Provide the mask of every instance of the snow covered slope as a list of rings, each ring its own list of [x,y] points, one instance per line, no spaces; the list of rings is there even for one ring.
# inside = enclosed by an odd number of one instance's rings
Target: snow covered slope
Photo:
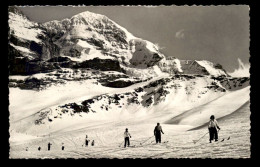
[[[69,126],[63,129],[53,131],[53,128],[57,129],[55,125],[49,125],[49,135],[39,135],[31,136],[28,134],[21,137],[21,133],[12,130],[11,134],[17,134],[21,139],[20,141],[14,140],[18,138],[12,137],[10,141],[11,146],[10,155],[11,158],[121,158],[119,159],[128,158],[250,158],[250,120],[249,122],[250,112],[249,103],[247,103],[230,115],[219,120],[219,124],[221,128],[219,135],[220,140],[224,139],[224,142],[208,143],[208,135],[195,144],[192,141],[196,141],[207,132],[207,128],[190,131],[186,131],[194,126],[183,125],[161,124],[165,135],[162,135],[162,144],[154,144],[153,129],[157,122],[147,122],[151,117],[130,118],[126,120],[100,121],[83,121],[75,127],[70,125],[70,121],[68,119]],[[130,140],[132,148],[122,148],[123,137],[123,133],[126,126],[129,130],[132,137]],[[95,146],[85,147],[83,143],[86,133],[90,140],[95,140]],[[47,152],[47,143],[52,142],[51,150]],[[65,151],[60,150],[63,142],[65,146]],[[37,151],[40,145],[42,151]],[[225,104],[221,107],[225,108]],[[229,136],[230,140],[227,140]]]
[[[78,120],[86,121],[90,120],[101,121],[122,120],[137,117],[144,117],[151,122],[156,121],[172,123],[176,124],[176,119],[189,120],[191,121],[183,124],[191,126],[198,126],[207,120],[209,114],[215,114],[218,116],[223,116],[229,114],[242,104],[244,100],[249,100],[249,88],[242,86],[240,90],[229,93],[229,90],[223,87],[220,81],[216,82],[210,77],[198,77],[190,75],[177,75],[173,77],[167,77],[155,78],[148,81],[135,84],[125,88],[111,88],[105,87],[97,83],[95,79],[80,82],[72,81],[64,85],[62,84],[53,85],[43,91],[37,92],[30,90],[21,90],[18,88],[11,88],[10,91],[11,96],[10,117],[12,124],[19,132],[26,132],[30,134],[35,134],[39,128],[43,129],[40,132],[44,134],[49,132],[48,126],[55,125],[53,130],[64,129],[70,129],[68,122],[75,127],[82,122]],[[240,94],[248,94],[248,96],[244,96],[236,100],[232,103],[228,102],[230,98],[240,97]],[[223,105],[228,106],[229,103],[230,107],[223,111],[221,107]],[[169,122],[170,116],[175,118]],[[33,105],[23,105],[30,102]],[[216,112],[221,109],[221,112]],[[197,122],[193,120],[196,118]],[[78,87],[75,89],[72,87]],[[199,116],[195,115],[199,113]]]
[[[204,60],[200,61],[194,60],[180,60],[181,68],[183,72],[183,73],[188,74],[194,74],[205,75],[222,76],[229,76],[226,72],[222,67],[220,64],[215,64],[211,62]]]
[[[233,112],[238,109],[241,105],[245,103],[250,99],[249,95],[250,91],[250,87],[246,87],[246,88],[233,92],[227,94],[218,99],[198,107],[194,108],[183,113],[173,118],[166,122],[166,123],[175,124],[189,125],[198,126],[203,125],[208,120],[210,115],[214,115],[217,117],[215,118],[220,118]],[[221,107],[225,105],[225,108]]]

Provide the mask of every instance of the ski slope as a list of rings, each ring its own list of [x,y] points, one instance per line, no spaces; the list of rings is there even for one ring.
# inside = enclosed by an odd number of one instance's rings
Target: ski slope
[[[208,119],[210,115],[215,115],[216,118],[220,118],[224,116],[233,112],[237,109],[243,104],[247,101],[248,101],[250,97],[249,96],[250,89],[251,88],[247,87],[246,88],[233,92],[231,92],[213,101],[201,106],[194,108],[183,113],[175,117],[168,121],[167,122],[167,123],[172,124],[191,125],[195,126],[199,126],[206,122]]]
[[[153,130],[156,124],[156,120],[164,120],[170,112],[160,112],[162,113],[155,112],[148,115],[133,116],[124,119],[96,120],[80,121],[80,119],[75,119],[79,122],[74,126],[70,126],[58,128],[54,125],[50,125],[48,134],[34,136],[24,134],[20,141],[10,138],[10,158],[121,158],[212,158],[250,158],[250,121],[249,94],[250,90],[248,87],[234,92],[228,92],[224,95],[206,104],[199,106],[193,110],[185,111],[186,117],[176,116],[180,123],[176,124],[166,124],[161,122],[165,134],[161,136],[163,142],[167,141],[169,142],[158,144],[154,144]],[[192,140],[197,140],[207,132],[207,127],[198,128],[197,130],[187,131],[207,122],[211,114],[215,114],[219,122],[221,129],[219,136],[220,139],[229,137],[232,139],[221,142],[208,144],[208,134],[197,143],[195,145]],[[136,147],[122,148],[124,128],[128,128],[132,137],[130,140],[131,145]],[[83,147],[85,135],[87,135],[91,141],[95,139],[95,146]],[[193,112],[198,110],[199,107],[206,117],[200,117],[201,121],[197,121],[197,115]],[[216,110],[206,113],[207,109],[215,106],[223,110]],[[51,151],[47,151],[47,142],[53,143]],[[61,145],[63,142],[65,146],[65,150],[61,152]],[[232,98],[232,103],[224,102]],[[21,135],[13,129],[10,133],[15,133]],[[39,146],[43,149],[40,151],[36,150]],[[25,150],[28,146],[28,151]]]

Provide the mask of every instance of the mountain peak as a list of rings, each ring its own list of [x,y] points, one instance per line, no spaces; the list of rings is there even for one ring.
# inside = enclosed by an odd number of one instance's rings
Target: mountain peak
[[[82,12],[71,17],[71,20],[73,18],[80,17],[93,18],[97,19],[101,19],[106,18],[106,16],[99,14],[88,11],[83,11],[85,12]]]

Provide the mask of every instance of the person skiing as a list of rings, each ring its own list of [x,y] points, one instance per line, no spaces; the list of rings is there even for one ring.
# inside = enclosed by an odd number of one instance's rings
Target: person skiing
[[[218,133],[217,129],[221,130],[220,129],[220,126],[219,128],[218,123],[215,118],[214,115],[211,115],[208,127],[210,138],[209,140],[211,144],[211,142],[214,138],[216,143],[217,140],[218,142]]]
[[[41,149],[40,145],[38,148],[38,151],[42,150]]]
[[[161,143],[161,133],[165,134],[164,133],[162,130],[162,126],[161,128],[160,123],[157,123],[157,125],[154,130],[154,132],[156,143],[159,143],[157,142]]]
[[[48,151],[49,151],[52,144],[49,142],[48,145]]]
[[[60,149],[64,150],[65,146],[64,148],[64,143],[62,143],[62,148]]]
[[[91,144],[93,147],[94,145],[94,139]]]
[[[129,136],[131,139],[131,136],[129,132],[128,133],[128,129],[127,127],[124,133],[124,137],[125,141],[124,147],[126,147],[127,144],[129,148],[130,145],[130,143]]]
[[[88,146],[88,142],[91,140],[89,140],[87,135],[86,134],[85,142],[85,146]]]

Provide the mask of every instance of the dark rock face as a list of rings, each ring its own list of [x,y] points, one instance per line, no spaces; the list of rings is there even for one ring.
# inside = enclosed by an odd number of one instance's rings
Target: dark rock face
[[[33,74],[41,72],[49,72],[55,69],[60,69],[58,68],[60,67],[53,63],[54,64],[52,64],[42,61],[37,61],[39,62],[29,62],[27,66],[27,70],[26,73],[30,75]]]
[[[12,75],[25,75],[26,73],[26,66],[27,62],[26,58],[22,58],[20,59],[16,58],[11,60],[9,59],[10,64],[9,62],[9,74]]]
[[[136,82],[126,81],[115,81],[111,82],[107,82],[102,84],[104,86],[116,88],[122,88],[127,87],[134,84]]]
[[[24,56],[10,45],[8,45],[8,56],[9,70],[9,74],[12,75],[20,75],[18,74],[24,75],[22,74],[26,73],[26,66],[29,61],[29,59],[25,57],[22,57]]]
[[[61,37],[59,36],[64,34],[63,33],[53,34],[53,33],[46,30],[45,28],[41,27],[40,27],[43,31],[43,32],[45,35],[41,37],[39,35],[38,38],[42,39],[43,43],[44,43],[42,49],[43,52],[41,56],[41,60],[47,60],[53,57],[55,57],[59,55],[60,55],[60,48],[54,43],[55,39]]]
[[[98,40],[94,38],[91,38],[87,40],[88,43],[89,41],[89,43],[94,45],[98,47],[99,49],[103,49],[103,47],[104,41]]]
[[[31,41],[30,46],[30,50],[34,51],[40,55],[42,54],[42,46],[37,43],[33,41]]]
[[[19,39],[12,34],[10,34],[9,37],[9,42],[13,43],[14,45],[23,47],[28,48],[30,47],[30,42],[28,41],[23,41]]]
[[[21,88],[22,89],[33,89],[34,88],[39,89],[42,84],[43,86],[43,81],[36,78],[27,78],[25,81],[25,82]]]
[[[153,66],[163,58],[161,57],[156,53],[154,55],[153,53],[152,59],[147,65],[147,67],[149,67]]]
[[[228,78],[224,76],[215,77],[214,76],[210,77],[215,81],[221,82],[220,83],[225,89],[233,91],[231,90],[234,90],[241,89],[250,85],[250,79],[249,77],[233,78]]]
[[[55,67],[54,64],[47,63],[42,61],[38,61],[40,60],[36,58],[34,60],[30,60],[26,57],[25,57],[19,52],[10,45],[8,47],[8,56],[9,70],[9,74],[12,75],[29,75],[41,72],[47,72],[57,68],[59,67]]]
[[[49,72],[55,69],[59,69],[59,67],[54,64],[50,64],[45,62],[35,62],[27,61],[27,59],[25,58],[17,59],[17,58],[13,61],[12,66],[10,64],[10,74],[13,75],[30,75],[35,74],[41,72]]]
[[[106,71],[115,71],[122,72],[124,71],[120,66],[119,62],[117,60],[105,59],[104,59],[95,58],[91,60],[87,60],[81,63],[77,63],[74,67],[75,68],[89,68],[97,70]]]
[[[59,57],[54,57],[48,60],[48,62],[66,62],[71,61],[70,58],[66,57],[62,57],[58,56]]]

